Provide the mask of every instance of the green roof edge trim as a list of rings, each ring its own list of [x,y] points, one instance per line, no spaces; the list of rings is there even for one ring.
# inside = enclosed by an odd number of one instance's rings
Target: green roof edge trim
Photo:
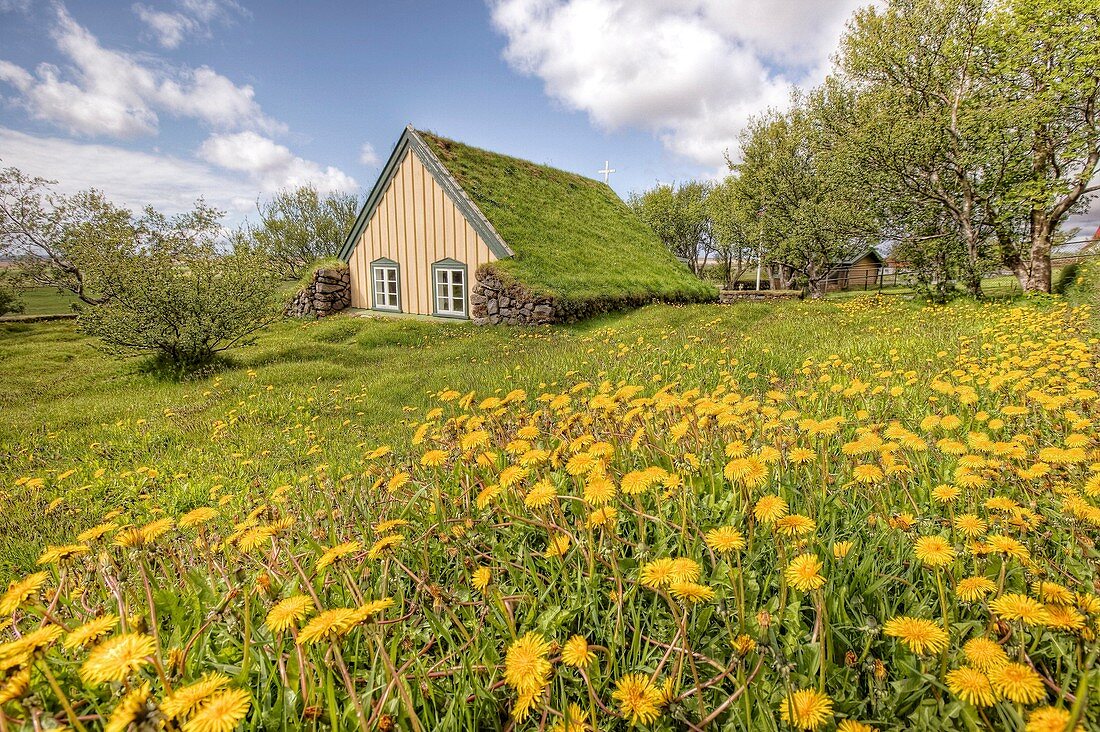
[[[481,211],[469,198],[443,164],[420,137],[410,123],[405,129],[393,149],[381,173],[356,219],[338,255],[341,260],[348,262],[360,235],[380,203],[405,155],[410,149],[417,157],[497,258],[504,259],[514,256],[514,252],[507,245]]]

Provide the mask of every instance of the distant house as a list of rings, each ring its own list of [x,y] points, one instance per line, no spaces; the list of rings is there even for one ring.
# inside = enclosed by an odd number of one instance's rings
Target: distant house
[[[573,320],[596,312],[658,300],[713,300],[717,293],[673,257],[654,234],[604,182],[476,148],[409,126],[404,130],[347,237],[340,255],[350,266],[352,307],[475,320],[479,323],[543,323]]]
[[[827,290],[865,289],[877,286],[882,275],[884,264],[883,258],[873,247],[864,252],[839,263],[830,271],[827,281]]]

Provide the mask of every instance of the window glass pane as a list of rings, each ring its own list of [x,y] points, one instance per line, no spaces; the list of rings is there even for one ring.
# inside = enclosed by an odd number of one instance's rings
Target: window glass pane
[[[460,270],[451,270],[451,282],[453,283],[462,284],[463,280],[463,272]]]
[[[452,285],[451,291],[451,295],[454,300],[458,301],[462,301],[464,295],[463,288],[461,284]]]

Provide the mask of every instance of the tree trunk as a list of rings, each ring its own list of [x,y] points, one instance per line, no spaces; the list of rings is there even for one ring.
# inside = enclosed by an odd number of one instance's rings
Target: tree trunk
[[[1025,291],[1032,292],[1050,293],[1052,288],[1051,269],[1051,245],[1054,233],[1051,220],[1043,210],[1033,209],[1031,213],[1030,226],[1030,233],[1029,270],[1028,277],[1020,283]]]

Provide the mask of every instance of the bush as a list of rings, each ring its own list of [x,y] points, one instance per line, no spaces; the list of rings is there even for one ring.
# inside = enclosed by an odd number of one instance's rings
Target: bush
[[[105,304],[81,309],[78,323],[83,331],[103,340],[110,351],[123,354],[152,354],[166,367],[183,373],[209,366],[222,351],[248,343],[253,335],[280,315],[277,282],[263,258],[243,253],[223,255],[211,250],[199,250],[170,258],[158,253],[138,254],[121,264],[114,276],[116,294]]]
[[[23,304],[19,299],[17,292],[11,282],[7,272],[0,272],[0,316],[6,315],[10,313],[21,313],[25,310]]]

